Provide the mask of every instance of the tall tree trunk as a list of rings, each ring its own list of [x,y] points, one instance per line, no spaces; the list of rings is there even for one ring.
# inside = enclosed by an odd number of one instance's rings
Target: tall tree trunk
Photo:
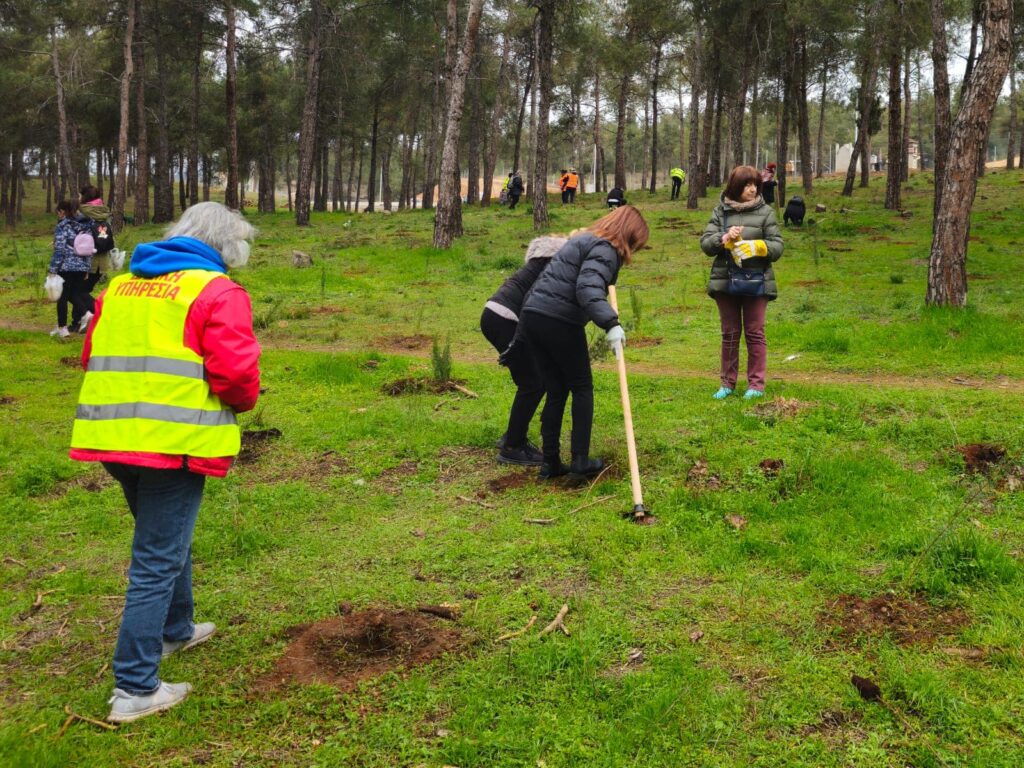
[[[60,186],[58,198],[63,200],[68,194],[73,195],[77,192],[78,182],[70,154],[68,122],[65,101],[64,83],[61,69],[57,38],[55,29],[51,27],[51,54],[55,85],[58,120],[58,153],[61,171]]]
[[[901,179],[904,183],[909,180],[909,153],[912,101],[910,81],[911,77],[911,46],[907,44],[904,51],[904,78],[903,83],[904,111],[901,146]]]
[[[933,224],[933,237],[929,262],[926,302],[930,305],[965,306],[967,297],[966,261],[971,211],[977,186],[976,166],[977,156],[971,149],[976,148],[989,129],[996,103],[1010,66],[1012,0],[987,0],[984,17],[984,47],[975,64],[951,133],[947,168],[943,180],[942,202]]]
[[[436,171],[438,139],[443,119],[442,112],[444,106],[442,94],[442,78],[436,60],[433,72],[433,86],[431,106],[431,117],[429,126],[424,173],[424,182],[422,196],[422,208],[429,209],[434,207],[434,192],[436,181]],[[360,152],[360,162],[362,162],[362,156]]]
[[[804,193],[808,195],[813,192],[813,173],[811,155],[808,97],[808,76],[807,33],[806,28],[801,28],[799,43],[799,78],[797,82],[796,100],[802,183]]]
[[[530,99],[533,88],[533,77],[534,67],[532,61],[534,47],[531,43],[531,57],[519,110],[517,119],[514,143],[512,170],[517,171],[521,170],[520,159],[521,161],[521,141],[523,129],[525,121],[526,105]]]
[[[952,125],[950,89],[948,75],[948,51],[945,24],[945,0],[930,0],[932,35],[932,55],[935,109],[934,124],[934,191],[933,216],[938,216],[945,183],[945,170],[947,166]]]
[[[110,201],[111,209],[111,225],[115,233],[120,232],[123,227],[127,184],[127,172],[128,142],[130,115],[130,90],[133,73],[133,38],[135,22],[135,0],[128,0],[123,47],[124,71],[121,78],[119,106],[118,165]]]
[[[823,140],[824,136],[824,127],[826,106],[828,73],[828,61],[822,64],[821,79],[821,91],[819,109],[819,115],[816,145],[815,178],[822,178],[824,173],[824,162],[823,158],[824,144]]]
[[[897,39],[890,41],[888,107],[888,154],[885,208],[891,210],[901,210],[901,202],[902,172],[901,168],[902,154],[902,113],[901,90],[902,42],[896,30]],[[902,0],[896,0],[897,14],[902,17]]]
[[[96,164],[97,172],[97,177],[96,186],[102,193],[103,189],[104,175],[104,153],[102,147],[96,149],[97,160]]]
[[[603,152],[603,145],[601,133],[601,102],[600,79],[600,64],[595,64],[593,93],[594,101],[593,130],[592,128],[595,161],[595,166],[592,170],[593,175],[595,192],[606,192],[605,175]]]
[[[150,160],[148,141],[148,120],[145,103],[145,41],[142,34],[143,26],[143,0],[133,0],[136,17],[136,25],[139,30],[138,41],[134,47],[135,65],[136,155],[136,170],[133,217],[137,225],[146,224],[149,219],[149,194]]]
[[[723,182],[722,143],[722,120],[724,108],[724,84],[720,81],[716,90],[713,129],[713,140],[710,158],[710,186],[721,186]]]
[[[1016,82],[1016,40],[1012,41],[1011,62],[1009,76],[1010,91],[1009,100],[1009,117],[1008,136],[1006,168],[1012,171],[1015,167],[1015,143],[1018,125]]]
[[[644,98],[643,129],[641,147],[641,177],[640,188],[643,189],[647,188],[648,154],[648,150],[650,127],[650,115],[649,86],[648,91]]]
[[[188,204],[186,194],[185,158],[185,154],[183,150],[179,150],[178,157],[178,183],[179,207],[182,212],[187,208]]]
[[[342,210],[342,186],[343,182],[342,177],[343,173],[342,138],[339,132],[335,139],[334,166],[333,164],[331,195],[331,209],[333,213]]]
[[[727,104],[727,114],[729,125],[729,157],[725,166],[730,168],[743,164],[743,143],[744,117],[751,70],[750,60],[744,57],[741,67],[739,88],[731,94]]]
[[[537,188],[531,199],[533,206],[533,222],[535,230],[539,230],[548,225],[547,190],[546,185],[548,162],[549,113],[553,90],[553,76],[552,72],[554,21],[556,0],[536,0],[538,11],[537,59],[538,65],[538,105],[539,115],[537,129],[535,171],[533,175]]]
[[[351,152],[346,187],[346,197],[345,211],[351,211],[353,210],[358,211],[358,200],[359,190],[357,186],[355,190],[356,199],[353,201],[353,183],[355,176],[355,170],[357,150],[357,144],[360,148],[363,140],[353,137],[351,144]]]
[[[367,203],[366,212],[375,212],[376,193],[377,167],[379,129],[379,106],[380,95],[378,94],[374,104],[374,111],[371,125],[370,144],[370,157],[369,176],[367,188]]]
[[[753,88],[750,105],[750,133],[749,156],[749,164],[758,167],[760,166],[758,134],[759,85],[759,62],[755,62],[755,68],[753,78]]]
[[[168,78],[164,46],[158,45],[156,49],[157,59],[157,85],[158,93],[157,116],[157,146],[155,155],[154,174],[153,210],[152,222],[157,223],[170,222],[174,217],[174,209],[171,154],[169,133]]]
[[[469,116],[467,158],[467,193],[466,198],[467,204],[476,205],[480,199],[479,167],[481,139],[481,125],[483,118],[483,109],[481,104],[480,71],[481,59],[479,55],[475,55],[471,67],[469,94],[471,101]]]
[[[203,156],[203,182],[202,199],[204,203],[210,201],[210,192],[211,188],[213,171],[212,166],[212,158],[208,153]]]
[[[306,84],[298,148],[298,168],[295,197],[296,225],[308,226],[310,217],[310,189],[316,145],[317,108],[320,92],[321,36],[323,32],[323,17],[321,0],[311,0],[311,17],[306,45]]]
[[[313,180],[312,184],[313,194],[312,211],[317,212],[326,212],[326,200],[323,192],[324,156],[324,130],[323,121],[320,116],[320,110],[318,106],[317,137],[315,149],[315,157],[313,167]]]
[[[626,176],[625,139],[627,116],[627,105],[630,81],[630,73],[626,72],[620,79],[617,104],[617,122],[615,148],[615,186],[625,190],[627,185]]]
[[[382,210],[390,212],[392,209],[392,191],[390,179],[391,154],[392,150],[393,138],[389,137],[386,143],[381,159],[381,192]]]
[[[488,142],[487,149],[484,154],[482,192],[480,203],[480,207],[489,207],[491,203],[492,189],[500,142],[501,123],[504,117],[504,101],[507,84],[511,45],[511,35],[508,29],[511,23],[512,13],[510,8],[508,15],[502,46],[501,60],[495,86],[495,101],[492,109],[490,121],[486,136]]]
[[[22,169],[22,164],[23,150],[19,149],[11,153],[10,172],[8,179],[9,183],[9,192],[6,206],[5,207],[5,217],[7,226],[13,229],[16,225],[19,194],[19,182]]]
[[[699,26],[695,33],[695,37],[691,52],[691,97],[689,117],[689,138],[687,160],[687,209],[694,210],[698,209],[698,202],[701,185],[702,170],[699,163],[699,130],[700,104],[704,79],[704,75],[702,67],[702,34]]]
[[[659,81],[662,52],[662,45],[659,40],[656,47],[652,70],[651,91],[651,173],[648,191],[652,194],[656,193],[658,168],[658,117],[659,113],[658,96]]]
[[[440,175],[440,183],[433,238],[434,247],[449,248],[454,239],[462,235],[462,218],[458,168],[458,147],[461,135],[461,125],[466,81],[473,57],[481,18],[483,0],[470,0],[467,15],[467,20],[463,44],[450,79],[447,95],[448,109]]]
[[[234,0],[228,0],[226,6],[226,24],[227,28],[226,47],[226,73],[225,88],[227,128],[227,168],[225,198],[225,205],[232,209],[238,209],[240,205],[238,194],[238,140],[236,84],[236,11]],[[308,223],[308,199],[305,213],[306,221],[298,221],[300,225]],[[315,16],[319,5],[319,0],[313,0]],[[307,97],[310,82],[315,77],[310,77],[307,72]],[[312,37],[318,40],[318,31],[313,31]]]
[[[716,95],[718,87],[718,81],[717,56],[714,56],[712,65],[705,70],[707,77],[705,81],[706,91],[705,106],[700,134],[701,146],[699,160],[699,179],[698,193],[700,197],[706,196],[711,179],[711,153]]]
[[[779,207],[784,207],[786,203],[789,147],[790,120],[793,112],[794,85],[793,80],[796,63],[796,47],[792,35],[792,31],[788,31],[787,38],[785,67],[782,77],[782,90],[781,117],[779,123],[778,160],[778,178],[777,199]]]
[[[532,195],[535,185],[533,175],[536,165],[536,144],[538,101],[538,92],[541,87],[539,73],[539,44],[538,39],[540,22],[538,13],[535,18],[533,30],[533,48],[534,54],[531,60],[531,64],[533,68],[533,80],[536,85],[532,90],[530,100],[530,115],[527,157],[528,168],[525,183],[525,195],[532,200]]]
[[[196,13],[193,17],[194,30],[195,34],[192,67],[188,169],[187,192],[190,206],[199,202],[199,166],[200,94],[200,83],[203,48],[203,29],[205,17],[203,13]]]

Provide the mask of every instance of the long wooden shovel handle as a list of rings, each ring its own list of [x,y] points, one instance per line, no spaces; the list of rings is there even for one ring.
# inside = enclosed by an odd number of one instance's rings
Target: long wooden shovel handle
[[[642,493],[632,416],[624,354],[624,350],[621,348],[616,356],[620,391],[623,409],[632,494],[634,506],[643,504]],[[618,314],[617,297],[615,285],[609,285],[609,301],[614,311]]]

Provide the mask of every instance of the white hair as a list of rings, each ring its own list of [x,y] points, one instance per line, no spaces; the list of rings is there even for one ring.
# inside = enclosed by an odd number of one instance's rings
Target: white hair
[[[238,212],[232,210],[218,202],[202,202],[187,208],[178,221],[169,226],[165,233],[165,238],[186,237],[197,239],[218,251],[228,268],[241,267],[247,263],[250,253],[249,241],[255,237],[256,229]]]

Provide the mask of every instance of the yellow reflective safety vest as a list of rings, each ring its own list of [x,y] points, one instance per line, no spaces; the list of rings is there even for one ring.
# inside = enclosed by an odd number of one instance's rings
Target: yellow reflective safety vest
[[[685,173],[680,167],[675,167],[670,170],[670,176],[673,178],[677,178],[681,181],[685,181]]]
[[[226,457],[238,455],[241,439],[234,412],[209,390],[202,358],[184,344],[186,318],[192,304],[210,281],[227,277],[216,271],[184,270],[150,278],[122,275],[113,279],[104,296],[100,318],[93,329],[91,354],[79,398],[70,447],[106,451],[124,451],[205,457]]]

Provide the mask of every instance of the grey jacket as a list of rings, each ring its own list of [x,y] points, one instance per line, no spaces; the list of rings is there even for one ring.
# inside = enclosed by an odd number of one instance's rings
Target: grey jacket
[[[766,296],[771,300],[779,296],[772,264],[783,256],[784,245],[774,208],[764,202],[749,210],[738,212],[726,203],[723,196],[721,203],[716,206],[700,240],[702,250],[710,257],[714,257],[707,292],[710,296],[726,293],[730,266],[733,262],[728,251],[721,243],[721,235],[733,226],[743,226],[742,238],[748,240],[765,240],[768,251],[768,256],[748,259],[743,262],[743,267],[765,271]]]
[[[521,312],[525,298],[537,279],[558,251],[567,241],[566,237],[544,236],[535,239],[529,244],[525,258],[525,265],[504,281],[500,288],[490,297],[489,301],[502,305],[517,315]]]
[[[558,251],[547,268],[536,281],[523,306],[523,312],[533,312],[580,326],[592,321],[606,331],[619,324],[618,316],[607,301],[608,286],[616,282],[620,266],[620,256],[610,243],[589,233],[584,233],[573,237]]]

